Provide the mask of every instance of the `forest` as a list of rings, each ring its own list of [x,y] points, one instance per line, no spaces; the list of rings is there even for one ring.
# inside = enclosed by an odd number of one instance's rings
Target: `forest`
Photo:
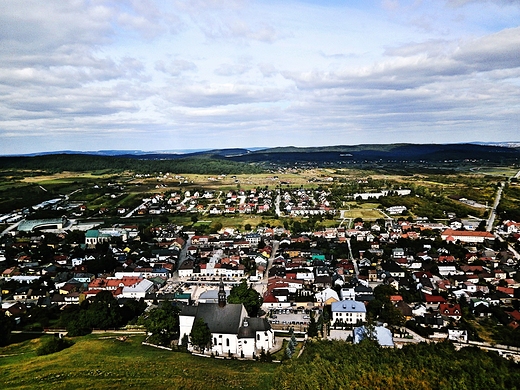
[[[249,174],[260,173],[264,170],[251,164],[231,161],[217,156],[213,157],[203,155],[196,157],[182,158],[178,156],[166,155],[161,158],[149,159],[132,157],[119,157],[76,154],[53,154],[49,155],[30,157],[0,157],[0,165],[1,169],[42,170],[52,173],[65,171],[82,172],[94,172],[99,171],[116,172],[131,171],[139,173],[167,172],[205,174],[226,174],[230,173],[239,174],[245,173]]]
[[[283,364],[275,374],[272,389],[296,389],[300,390],[321,389],[364,389],[407,390],[436,389],[440,390],[463,389],[517,389],[520,382],[520,368],[518,364],[500,357],[495,352],[487,352],[474,347],[467,347],[457,351],[451,341],[431,344],[423,343],[404,346],[402,349],[387,349],[379,347],[376,342],[367,339],[358,344],[352,344],[342,341],[308,341],[304,351],[298,359],[292,359]]]

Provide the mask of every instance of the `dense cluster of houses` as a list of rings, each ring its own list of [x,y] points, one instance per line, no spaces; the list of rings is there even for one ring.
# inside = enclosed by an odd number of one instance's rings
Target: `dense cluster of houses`
[[[465,229],[465,222],[455,220],[448,225],[400,219],[368,223],[358,220],[350,228],[338,227],[294,234],[282,227],[258,229],[245,233],[225,228],[215,234],[199,235],[176,226],[156,227],[149,238],[154,244],[147,250],[131,249],[142,239],[136,226],[116,226],[106,229],[87,230],[82,248],[87,251],[84,257],[75,257],[72,249],[68,254],[60,250],[58,237],[52,261],[43,264],[30,254],[48,243],[40,235],[10,242],[17,253],[1,271],[3,282],[16,281],[24,283],[15,289],[3,288],[2,309],[16,316],[25,304],[50,305],[71,305],[94,296],[101,291],[108,290],[118,299],[144,299],[149,303],[165,298],[193,303],[190,296],[180,291],[170,294],[156,294],[177,269],[180,253],[184,252],[177,276],[183,282],[206,280],[218,281],[222,279],[238,281],[247,277],[251,283],[264,281],[263,308],[265,312],[302,306],[306,308],[330,306],[332,327],[341,327],[360,324],[366,321],[366,308],[374,298],[374,289],[380,285],[391,285],[396,292],[389,299],[405,320],[414,320],[417,326],[433,329],[449,328],[454,332],[463,314],[463,302],[476,317],[493,315],[493,308],[500,307],[510,321],[507,326],[518,327],[520,315],[512,305],[520,296],[520,285],[517,281],[518,258],[508,250],[492,250],[497,236],[491,233]],[[218,317],[225,311],[233,321],[233,333],[225,333],[215,324],[214,352],[251,355],[272,345],[272,330],[269,321],[246,317],[242,308],[209,300],[182,313],[186,330],[200,315]],[[300,210],[331,212],[325,192],[294,191],[281,194],[281,206],[289,214]],[[272,191],[257,191],[221,193],[223,207],[251,204],[272,206]],[[111,274],[89,274],[86,263],[101,259],[94,251],[104,244],[110,253],[103,253],[119,263]],[[199,199],[212,199],[216,193],[204,192],[163,199],[196,207]],[[518,240],[520,236],[520,223],[506,220],[496,231],[499,236]],[[0,263],[7,263],[4,250],[0,255]],[[39,279],[46,281],[34,287]],[[414,245],[422,237],[421,246]]]
[[[352,230],[331,229],[324,234],[316,231],[308,237],[293,237],[285,242],[313,242],[318,237],[342,244],[344,238],[365,241],[364,249],[345,257],[333,260],[320,253],[319,246],[309,245],[309,249],[292,249],[290,245],[279,253],[270,269],[268,286],[264,299],[265,310],[286,309],[298,305],[313,305],[330,306],[332,313],[332,326],[338,325],[338,319],[344,320],[339,325],[364,321],[364,311],[351,302],[363,302],[365,307],[374,299],[373,288],[384,283],[395,288],[396,294],[390,297],[392,303],[402,315],[404,320],[414,320],[418,326],[436,330],[448,327],[454,332],[462,316],[461,299],[475,317],[492,316],[493,309],[501,308],[509,320],[508,326],[517,328],[520,315],[511,303],[520,298],[520,284],[517,280],[518,259],[511,251],[490,249],[495,239],[493,233],[451,229],[446,226],[430,226],[424,223],[412,223],[403,221],[384,227],[367,227],[360,223],[358,228]],[[432,243],[423,244],[419,250],[395,245],[404,237],[416,241],[425,229],[438,231],[436,236],[427,235]],[[511,233],[518,240],[515,230],[519,225],[507,220],[499,230],[505,235]],[[449,250],[463,248],[464,257],[455,257]]]
[[[136,226],[130,225],[103,229],[87,230],[84,235],[84,243],[71,246],[65,241],[67,233],[57,233],[55,242],[50,245],[46,241],[50,235],[35,235],[29,238],[23,237],[18,239],[4,238],[12,254],[12,258],[4,257],[0,264],[7,264],[1,268],[2,286],[2,308],[6,310],[15,303],[19,305],[48,307],[53,306],[64,308],[68,305],[78,305],[82,300],[91,298],[101,291],[108,290],[117,299],[145,299],[150,303],[156,299],[157,292],[173,274],[176,268],[180,251],[185,245],[185,240],[176,234],[168,234],[162,229],[157,229],[157,242],[148,251],[140,247],[140,239]],[[103,269],[103,262],[112,263],[111,272],[89,272],[89,267],[94,263]],[[48,251],[46,260],[42,261],[42,250]],[[106,252],[99,252],[103,247]]]
[[[198,191],[174,192],[167,194],[159,193],[143,200],[143,204],[135,210],[138,215],[154,214],[201,213],[211,215],[242,214],[254,214],[275,213],[277,198],[279,203],[279,210],[288,216],[305,216],[334,215],[336,211],[329,199],[330,193],[325,191],[297,189],[289,190],[289,189],[279,192],[265,188],[254,188],[249,190],[222,191],[202,190]],[[121,208],[117,212],[124,215],[128,210]]]

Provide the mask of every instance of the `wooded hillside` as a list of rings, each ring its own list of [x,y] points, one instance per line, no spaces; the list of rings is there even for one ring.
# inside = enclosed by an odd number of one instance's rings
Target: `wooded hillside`
[[[273,389],[340,389],[344,390],[351,389],[417,390],[437,389],[441,390],[456,389],[517,389],[520,382],[520,367],[514,363],[499,357],[496,353],[483,351],[477,348],[467,348],[457,351],[451,343],[445,342],[434,344],[417,344],[406,346],[402,349],[384,349],[369,341],[356,345],[340,341],[321,341],[308,343],[302,356],[297,359],[292,359],[277,370],[273,383]]]

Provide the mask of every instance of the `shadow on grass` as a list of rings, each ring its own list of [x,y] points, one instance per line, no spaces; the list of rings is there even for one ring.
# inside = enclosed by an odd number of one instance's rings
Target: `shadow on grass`
[[[21,343],[29,340],[41,338],[45,334],[41,333],[12,333],[8,345],[13,344]]]

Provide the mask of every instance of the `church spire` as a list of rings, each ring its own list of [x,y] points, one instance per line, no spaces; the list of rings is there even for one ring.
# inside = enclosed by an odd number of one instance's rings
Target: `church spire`
[[[218,295],[218,303],[219,307],[224,307],[226,304],[226,293],[224,289],[224,285],[222,277],[221,276],[220,281]]]

